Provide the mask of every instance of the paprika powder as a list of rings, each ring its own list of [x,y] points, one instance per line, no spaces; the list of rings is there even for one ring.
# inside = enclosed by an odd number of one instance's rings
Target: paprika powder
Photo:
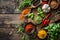
[[[29,24],[26,24],[25,28],[24,28],[26,33],[30,34],[34,29],[34,25],[31,23],[27,23]]]

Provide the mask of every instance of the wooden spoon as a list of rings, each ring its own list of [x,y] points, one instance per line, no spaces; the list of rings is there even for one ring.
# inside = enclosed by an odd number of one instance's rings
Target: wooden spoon
[[[29,7],[31,8],[35,8],[39,6],[41,4],[42,0],[36,0],[34,1],[33,1],[31,6]]]

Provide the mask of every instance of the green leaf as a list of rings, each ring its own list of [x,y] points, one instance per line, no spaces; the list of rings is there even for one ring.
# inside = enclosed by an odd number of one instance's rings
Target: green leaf
[[[28,13],[28,17],[32,19],[34,18],[34,13],[30,13],[29,15]]]
[[[19,22],[21,23],[17,26],[17,30],[18,34],[20,31],[21,33],[25,30],[24,29],[22,26],[23,22]]]
[[[39,6],[37,10],[39,13],[41,12],[41,8]]]
[[[40,23],[41,23],[42,18],[40,16],[36,16],[34,19],[35,23],[39,24]]]
[[[44,17],[46,15],[42,14],[41,13],[41,17]]]
[[[25,36],[23,34],[22,39],[23,40],[25,40]]]
[[[18,8],[20,9],[26,6],[31,6],[32,2],[31,4],[31,0],[22,0],[20,3]]]
[[[23,33],[24,29],[21,27],[19,27],[17,32],[19,32]]]

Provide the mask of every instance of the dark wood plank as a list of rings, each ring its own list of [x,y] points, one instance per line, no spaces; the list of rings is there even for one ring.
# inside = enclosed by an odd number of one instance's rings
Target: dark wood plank
[[[3,28],[8,27],[16,27],[16,25],[20,23],[19,16],[19,14],[0,14],[0,27],[5,27]]]

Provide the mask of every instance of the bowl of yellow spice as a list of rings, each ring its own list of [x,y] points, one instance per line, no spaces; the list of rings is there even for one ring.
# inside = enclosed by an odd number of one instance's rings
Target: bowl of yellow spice
[[[42,29],[38,31],[37,34],[38,38],[41,39],[45,39],[47,35],[47,32],[43,29]]]

